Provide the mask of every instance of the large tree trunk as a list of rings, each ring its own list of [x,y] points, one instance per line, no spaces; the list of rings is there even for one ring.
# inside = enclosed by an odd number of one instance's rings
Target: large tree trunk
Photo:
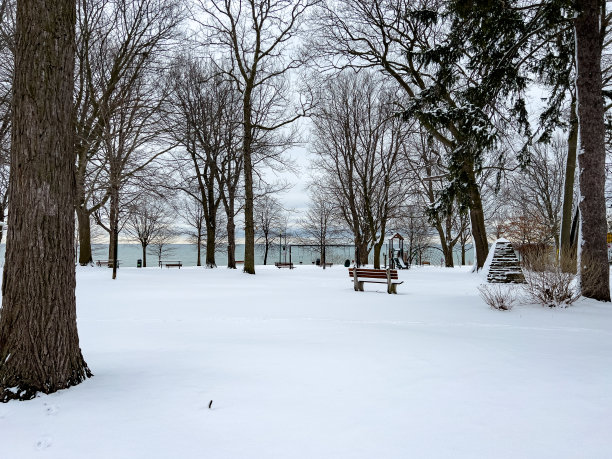
[[[378,241],[374,246],[374,268],[376,269],[380,269],[380,258],[382,247],[384,241]]]
[[[369,260],[368,259],[369,252],[368,251],[368,245],[367,241],[361,241],[361,240],[357,243],[358,245],[359,261],[358,259],[359,265],[357,266],[363,266],[367,265]]]
[[[79,263],[81,266],[85,266],[93,262],[91,242],[91,230],[90,215],[84,210],[77,208],[77,212],[79,241]]]
[[[439,218],[436,218],[435,224],[434,226],[438,233],[440,241],[442,251],[445,259],[445,263],[446,267],[453,267],[452,247],[449,251],[446,235],[446,233]],[[448,224],[447,227],[448,230]]]
[[[245,190],[245,202],[244,206],[245,218],[245,244],[244,267],[244,272],[250,274],[255,274],[255,260],[254,253],[255,245],[254,222],[254,206],[253,183],[253,171],[251,153],[253,129],[251,121],[251,108],[249,95],[245,94],[244,99],[243,118],[244,128],[243,151]]]
[[[75,196],[72,105],[75,27],[75,2],[68,0],[19,0],[17,8],[16,49],[13,91],[10,183],[11,209],[8,219],[7,251],[2,284],[2,309],[0,313],[0,402],[12,399],[31,399],[39,392],[49,393],[78,384],[91,375],[80,351],[76,320],[74,249],[74,200]]]
[[[321,264],[322,264],[323,269],[326,269],[326,245],[324,240],[320,245]]]
[[[76,188],[75,208],[77,217],[79,240],[79,265],[84,266],[93,262],[91,243],[91,233],[90,214],[87,210],[85,195],[86,151],[83,147],[77,149],[77,162],[75,174]]]
[[[561,267],[564,272],[576,272],[576,263],[575,252],[572,248],[570,239],[573,214],[572,210],[573,204],[574,181],[578,139],[578,120],[576,114],[576,97],[572,94],[572,101],[570,111],[570,130],[568,138],[568,151],[566,163],[562,217],[560,236],[560,263]]]
[[[147,267],[146,252],[147,245],[145,244],[141,244],[142,246],[142,267],[145,268]]]
[[[206,268],[216,268],[215,253],[215,236],[216,238],[215,228],[212,224],[207,226],[206,245]]]
[[[111,185],[110,198],[110,222],[109,226],[110,230],[109,260],[113,260],[112,269],[113,267],[112,279],[116,279],[117,269],[118,239],[119,213],[119,193],[118,186],[114,185]]]
[[[453,252],[453,248],[446,245],[447,246],[443,246],[443,254],[445,262],[445,267],[450,268],[454,267]]]
[[[235,250],[236,246],[235,239],[235,226],[233,214],[233,207],[232,210],[231,216],[228,212],[227,220],[227,235],[228,239],[227,252],[227,267],[232,269],[236,269]]]
[[[451,268],[454,267],[453,252],[454,244],[456,243],[456,239],[453,243],[452,236],[452,215],[446,215],[446,229],[444,241],[441,245],[442,245],[443,254],[445,262],[445,267]]]
[[[115,215],[114,208],[112,205],[112,198],[111,200],[111,208],[109,214],[109,239],[108,256],[108,260],[112,260],[114,256],[115,238],[114,226],[113,222],[115,221]]]
[[[477,270],[481,269],[484,265],[488,254],[488,244],[482,204],[481,198],[473,168],[470,166],[466,168],[468,179],[467,185],[470,196],[470,218],[472,231],[472,235],[475,251],[475,260]]]
[[[605,133],[601,65],[602,41],[599,19],[600,11],[600,0],[576,0],[576,6],[578,13],[575,23],[577,72],[576,84],[577,92],[580,148],[578,157],[579,171],[581,231],[579,254],[579,270],[582,296],[602,301],[610,301],[609,272],[606,239],[607,227],[605,201]]]
[[[202,229],[198,228],[197,245],[197,261],[196,266],[201,266],[201,253],[202,237],[201,230]]]
[[[267,261],[269,249],[269,242],[266,240],[264,248],[264,257],[263,264],[266,265],[267,265]],[[279,258],[279,262],[281,261]]]

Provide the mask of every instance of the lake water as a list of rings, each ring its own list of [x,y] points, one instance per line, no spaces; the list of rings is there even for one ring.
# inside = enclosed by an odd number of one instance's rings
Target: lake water
[[[184,266],[197,266],[197,247],[193,244],[170,244],[162,259],[167,260],[180,260]],[[137,259],[142,259],[142,249],[140,245],[134,244],[118,244],[118,258],[121,262],[121,266],[130,267],[137,267]],[[293,246],[291,250],[291,259],[294,264],[313,264],[319,257],[318,249]],[[354,256],[354,249],[350,247],[327,247],[327,261],[336,264],[343,264],[347,259],[352,260]],[[273,245],[268,254],[268,265],[280,261],[289,261],[289,252],[278,245]],[[108,260],[108,244],[92,244],[93,260]],[[432,265],[441,265],[441,250],[431,249],[424,258],[430,261]],[[158,267],[158,256],[150,247],[147,251],[147,267]],[[226,248],[223,248],[216,253],[216,260],[217,266],[227,266]],[[263,264],[263,246],[257,245],[255,252],[255,264]],[[244,260],[244,244],[238,244],[236,248],[236,260]],[[0,247],[0,262],[4,265],[5,246],[3,243]],[[466,256],[466,263],[471,264],[473,260],[471,249]],[[202,247],[201,259],[203,265],[205,261],[205,249]],[[460,253],[455,253],[455,263],[460,264]],[[382,253],[386,253],[387,249],[385,244]],[[373,262],[372,254],[369,261]]]

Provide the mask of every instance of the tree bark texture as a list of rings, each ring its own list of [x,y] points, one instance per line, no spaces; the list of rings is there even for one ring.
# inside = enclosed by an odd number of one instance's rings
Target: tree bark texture
[[[488,242],[486,234],[486,228],[484,218],[484,214],[481,197],[472,165],[466,166],[466,173],[468,180],[467,186],[469,191],[471,204],[469,211],[472,230],[472,234],[475,251],[475,258],[477,270],[479,270],[484,266],[488,253]]]
[[[88,212],[81,210],[77,207],[77,218],[79,238],[79,263],[81,266],[85,266],[93,262],[91,242],[91,229],[90,216]]]
[[[206,241],[206,268],[216,268],[215,253],[215,249],[216,227],[209,224],[207,228]]]
[[[560,241],[560,265],[564,272],[576,272],[576,258],[573,252],[570,238],[573,214],[572,210],[573,202],[574,183],[578,137],[578,122],[576,114],[576,99],[573,95],[570,110],[570,129],[568,139],[568,155],[567,153],[564,187]]]
[[[75,0],[19,0],[17,8],[17,22],[15,62],[10,184],[11,208],[8,219],[7,251],[2,284],[2,309],[0,313],[0,401],[34,398],[37,392],[49,393],[78,384],[91,375],[80,351],[76,320],[74,249],[74,206],[75,192],[72,94],[74,81]]]
[[[115,233],[114,229],[115,215],[115,208],[113,205],[113,201],[111,198],[109,217],[109,240],[108,255],[108,259],[111,260],[114,258],[114,253]]]
[[[369,256],[368,247],[368,243],[367,238],[363,237],[355,238],[355,244],[357,249],[358,257],[356,259],[357,267],[364,266],[368,264],[368,254]]]
[[[116,279],[117,271],[118,240],[119,226],[119,189],[117,185],[114,185],[115,181],[112,182],[110,189],[110,209],[109,216],[110,214],[109,223],[110,233],[109,256],[109,260],[113,260],[112,269],[113,267],[112,275],[112,279]]]
[[[244,98],[243,117],[244,130],[243,149],[244,173],[245,197],[244,211],[245,213],[245,244],[244,267],[244,272],[250,274],[255,274],[255,258],[254,254],[255,244],[254,211],[253,178],[252,151],[252,144],[253,128],[251,120],[252,114],[252,110],[249,94],[245,94]]]
[[[374,247],[374,268],[377,269],[381,269],[380,266],[380,257],[382,249],[383,242],[378,241],[380,242],[375,243],[373,249]]]
[[[86,153],[82,148],[77,154],[77,164],[75,168],[75,179],[76,185],[75,194],[75,210],[77,215],[77,219],[79,238],[79,265],[84,266],[93,261],[91,242],[91,237],[90,214],[87,209],[85,195],[85,175],[86,169],[84,164]]]
[[[142,248],[142,267],[145,268],[147,267],[147,263],[146,254],[147,245],[145,244],[141,244]]]
[[[197,245],[197,255],[196,266],[201,266],[201,251],[202,239],[201,232],[202,231],[198,230]]]
[[[600,27],[600,0],[577,0],[576,5],[578,12],[575,24],[577,71],[576,85],[577,91],[580,148],[578,156],[580,195],[581,234],[579,252],[579,270],[582,296],[602,301],[610,301],[609,270],[606,239],[607,229],[605,201],[605,131],[601,65],[602,43]]]
[[[231,269],[236,269],[235,250],[236,246],[235,239],[235,225],[234,221],[233,214],[227,216],[228,221],[227,224],[227,236],[228,240],[227,253],[227,267]]]

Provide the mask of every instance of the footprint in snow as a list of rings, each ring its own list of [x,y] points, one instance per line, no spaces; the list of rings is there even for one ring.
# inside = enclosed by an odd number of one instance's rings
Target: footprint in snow
[[[59,411],[59,407],[56,405],[52,405],[45,403],[44,404],[45,414],[48,415],[55,415]]]
[[[52,441],[51,437],[43,437],[36,441],[36,448],[39,450],[44,450],[48,448],[52,445]]]

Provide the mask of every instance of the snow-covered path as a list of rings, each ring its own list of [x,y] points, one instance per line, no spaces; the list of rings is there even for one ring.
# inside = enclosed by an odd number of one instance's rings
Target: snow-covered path
[[[291,271],[259,266],[256,277],[224,269],[121,269],[117,281],[111,281],[109,269],[78,269],[78,314],[82,350],[95,377],[75,388],[28,402],[0,405],[0,455],[1,459],[49,458],[481,458],[610,458],[612,447],[612,306],[582,300],[566,311],[519,305],[509,312],[492,311],[478,298],[476,285],[482,280],[465,269],[422,268],[400,273],[399,295],[386,295],[383,285],[366,284],[366,293],[354,293],[345,268],[319,269],[307,265]]]

